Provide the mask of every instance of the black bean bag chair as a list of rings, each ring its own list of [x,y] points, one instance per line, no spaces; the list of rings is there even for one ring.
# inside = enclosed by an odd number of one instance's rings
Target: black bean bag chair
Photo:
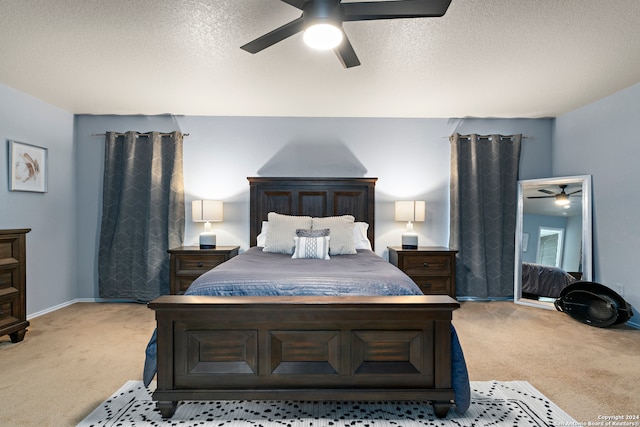
[[[633,315],[632,308],[621,296],[611,289],[601,284],[594,282],[579,281],[565,287],[561,292],[554,304],[557,310],[565,313],[577,320],[583,323],[593,326],[602,328],[624,323],[630,319]]]

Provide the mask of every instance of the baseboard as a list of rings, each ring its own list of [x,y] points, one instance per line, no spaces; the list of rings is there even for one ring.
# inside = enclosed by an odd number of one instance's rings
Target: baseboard
[[[30,320],[37,317],[56,311],[60,309],[71,305],[79,301],[77,300],[79,299],[74,299],[48,308],[44,310],[38,311],[38,312],[27,315],[27,320]]]
[[[58,310],[76,303],[84,303],[88,302],[93,303],[139,303],[138,301],[128,300],[116,300],[112,299],[92,298],[78,298],[65,302],[31,314],[27,314],[27,321],[38,317]]]
[[[640,329],[640,323],[637,323],[629,321],[625,324],[632,327],[636,329]]]

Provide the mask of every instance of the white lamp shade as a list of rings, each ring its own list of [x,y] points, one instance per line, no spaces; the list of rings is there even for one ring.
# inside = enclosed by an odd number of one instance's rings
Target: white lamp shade
[[[395,221],[417,222],[421,222],[425,221],[426,211],[426,201],[395,201]]]
[[[218,200],[194,200],[192,203],[192,222],[223,222],[223,202]]]

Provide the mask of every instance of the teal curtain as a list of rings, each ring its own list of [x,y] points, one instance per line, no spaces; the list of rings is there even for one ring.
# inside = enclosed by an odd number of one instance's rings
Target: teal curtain
[[[520,159],[522,135],[460,135],[456,133],[451,136],[450,219],[450,247],[458,250],[456,266],[456,287],[458,296],[485,298],[513,297],[515,249],[515,234],[517,211],[517,184]]]
[[[142,134],[135,132],[118,133],[106,132],[105,148],[102,219],[101,224],[98,267],[99,273],[99,294],[101,298],[114,299],[127,299],[147,302],[160,295],[169,293],[169,248],[182,245],[185,219],[182,157],[183,135],[179,132],[165,134],[154,132]]]

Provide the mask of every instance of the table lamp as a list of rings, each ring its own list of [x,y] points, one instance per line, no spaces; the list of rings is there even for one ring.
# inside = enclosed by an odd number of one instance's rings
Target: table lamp
[[[395,201],[395,221],[407,221],[406,231],[402,235],[402,249],[418,249],[418,235],[413,230],[413,222],[421,222],[425,221],[425,215],[426,205],[425,201]]]
[[[211,222],[223,222],[223,202],[216,200],[194,200],[192,203],[192,222],[205,222],[205,231],[199,234],[199,243],[200,249],[212,249],[216,248],[216,235],[211,230]]]

